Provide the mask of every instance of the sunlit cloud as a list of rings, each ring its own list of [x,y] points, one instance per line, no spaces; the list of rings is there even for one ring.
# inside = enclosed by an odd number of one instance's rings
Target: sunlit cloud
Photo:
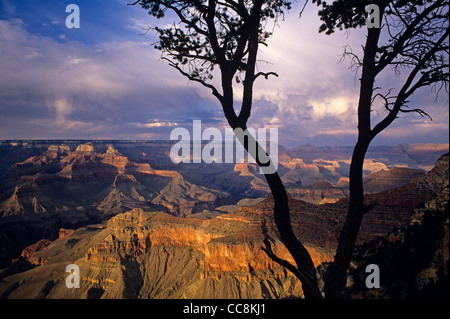
[[[146,123],[136,123],[137,127],[151,128],[160,127],[175,127],[179,126],[179,123],[176,123],[168,121],[154,121],[156,122]]]
[[[71,109],[67,101],[63,98],[54,101],[52,106],[54,107],[56,115],[55,118],[55,122],[57,125],[61,125],[65,124],[66,120],[66,116],[68,115],[71,110]]]

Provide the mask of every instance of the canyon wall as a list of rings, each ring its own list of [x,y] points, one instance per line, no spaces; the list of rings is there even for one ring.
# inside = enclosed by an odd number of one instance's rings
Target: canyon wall
[[[12,268],[0,271],[0,296],[7,298],[289,298],[302,296],[301,284],[291,273],[271,260],[261,249],[265,237],[272,242],[274,252],[280,257],[294,262],[280,241],[272,215],[273,202],[269,195],[265,200],[246,206],[241,206],[237,211],[204,220],[193,218],[182,218],[162,212],[137,209],[114,216],[106,223],[84,227],[72,231],[62,230],[60,238],[53,241],[42,241],[26,249]],[[380,193],[367,195],[367,201],[375,204],[375,208],[364,217],[358,238],[358,244],[370,243],[383,238],[396,239],[395,230],[411,222],[418,207],[427,203],[425,208],[448,207],[448,196],[442,195],[442,188],[448,190],[448,156],[443,156],[428,174],[415,179],[403,187]],[[332,260],[347,207],[347,199],[342,199],[332,204],[317,205],[290,198],[291,217],[293,229],[309,251],[315,265],[319,266]],[[68,289],[65,285],[65,266],[74,263],[80,267],[81,289]],[[354,275],[352,280],[365,280]]]

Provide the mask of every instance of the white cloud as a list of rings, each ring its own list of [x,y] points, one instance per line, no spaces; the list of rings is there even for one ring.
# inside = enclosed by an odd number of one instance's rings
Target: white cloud
[[[150,30],[149,20],[147,19],[142,18],[136,19],[138,18],[133,18],[131,19],[131,23],[128,27],[128,29],[134,30],[139,32],[140,33],[145,34],[149,32]]]
[[[168,121],[159,121],[158,120],[148,123],[136,123],[137,128],[138,127],[149,128],[168,127],[175,127],[179,125],[179,123],[172,122]]]
[[[285,143],[293,146],[303,139],[320,140],[324,143],[332,144],[334,139],[339,142],[344,135],[351,145],[356,136],[357,118],[357,106],[359,95],[359,74],[352,72],[350,59],[341,59],[346,46],[360,56],[365,39],[366,29],[357,29],[350,32],[337,32],[329,36],[317,33],[321,22],[317,15],[317,6],[309,4],[301,19],[297,15],[299,9],[294,9],[274,30],[274,37],[268,40],[270,46],[261,48],[260,59],[268,62],[259,63],[260,72],[275,71],[280,77],[269,77],[269,81],[262,78],[257,81],[254,92],[255,102],[251,122],[265,124],[273,121],[280,125],[280,137]],[[395,123],[409,134],[399,134],[396,138],[392,138],[391,143],[397,143],[408,139],[414,141],[415,135],[423,132],[433,138],[439,135],[431,133],[440,131],[444,128],[435,121],[426,130],[417,128],[413,133],[408,129],[409,121],[404,118],[414,118],[422,125],[427,120],[416,115],[408,113],[401,116]],[[420,93],[414,98],[416,107],[422,107],[435,115],[447,109],[442,101],[433,105],[429,94]],[[393,78],[391,74],[386,74],[379,78],[377,85],[382,86],[386,89],[398,86],[399,78]],[[387,114],[381,111],[373,112],[374,124]],[[448,133],[448,116],[442,120]],[[269,109],[266,105],[273,105]],[[322,136],[328,136],[328,140]]]
[[[356,118],[352,120],[356,108],[358,93],[357,82],[354,81],[354,74],[348,70],[349,65],[345,63],[339,63],[343,48],[350,41],[345,34],[336,34],[329,36],[317,33],[321,23],[316,13],[317,8],[313,5],[309,5],[300,20],[295,10],[286,16],[285,20],[279,22],[279,26],[274,28],[274,35],[268,42],[270,46],[261,48],[260,59],[268,62],[259,63],[259,69],[264,72],[275,71],[280,77],[271,77],[267,80],[262,78],[257,81],[254,92],[255,102],[254,121],[264,123],[275,121],[281,127],[280,137],[293,146],[300,137],[310,138],[317,134],[344,132],[354,134],[353,126],[356,122]],[[277,106],[269,110],[265,107],[256,107],[262,101]],[[333,128],[329,131],[331,119],[334,119]],[[355,32],[357,39],[359,34]]]

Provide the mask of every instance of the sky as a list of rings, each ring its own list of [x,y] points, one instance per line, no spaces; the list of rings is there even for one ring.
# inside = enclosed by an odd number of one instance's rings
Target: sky
[[[20,1],[0,0],[0,139],[130,139],[134,140],[169,139],[171,131],[177,127],[191,128],[193,120],[201,120],[203,129],[214,127],[223,130],[228,126],[218,103],[209,90],[196,83],[190,82],[161,59],[161,52],[154,49],[152,45],[157,39],[149,26],[170,24],[173,20],[154,20],[141,7],[127,5],[131,0],[26,0]],[[275,26],[267,47],[260,47],[258,70],[277,72],[279,77],[260,78],[255,85],[253,110],[249,123],[254,128],[278,128],[279,144],[292,147],[308,143],[319,146],[350,146],[355,143],[357,130],[356,109],[358,98],[358,74],[351,70],[351,60],[340,60],[346,46],[359,53],[367,32],[364,28],[327,35],[317,33],[321,23],[317,15],[317,7],[310,2],[300,18],[299,13],[304,2],[300,1]],[[410,104],[428,111],[433,120],[411,113],[403,114],[373,141],[373,145],[397,145],[403,143],[448,143],[449,127],[448,95],[443,91],[438,97],[429,87],[417,92]],[[67,17],[66,6],[73,3],[80,8],[80,28],[67,29],[65,21]],[[378,79],[377,85],[387,89],[397,87],[402,78],[388,73]],[[374,124],[387,114],[381,110],[373,112]]]

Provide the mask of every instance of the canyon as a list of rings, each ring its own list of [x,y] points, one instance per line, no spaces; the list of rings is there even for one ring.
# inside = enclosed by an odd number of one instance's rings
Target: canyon
[[[292,262],[291,257],[281,242],[272,217],[273,200],[267,193],[265,184],[251,164],[205,166],[200,164],[195,167],[174,164],[167,160],[167,146],[158,144],[154,151],[144,148],[121,149],[118,143],[101,146],[90,142],[73,145],[65,143],[48,145],[43,152],[25,151],[24,159],[10,153],[8,170],[0,171],[6,178],[2,186],[0,233],[3,268],[0,272],[0,298],[271,298],[302,298],[301,285],[293,275],[270,259],[261,248],[265,238],[270,239],[275,254]],[[332,260],[348,204],[344,164],[346,153],[340,152],[335,157],[299,159],[284,153],[280,151],[280,176],[293,182],[287,183],[293,228],[310,253],[318,270]],[[383,238],[408,224],[421,207],[435,208],[445,206],[445,188],[448,194],[448,155],[440,158],[428,173],[414,164],[409,167],[387,165],[375,159],[369,160],[366,172],[367,202],[375,205],[374,209],[364,217],[357,243],[363,246]],[[75,263],[80,267],[81,289],[68,289],[65,285],[65,266]],[[431,166],[426,162],[420,162],[422,166]],[[310,155],[315,151],[309,146]]]

